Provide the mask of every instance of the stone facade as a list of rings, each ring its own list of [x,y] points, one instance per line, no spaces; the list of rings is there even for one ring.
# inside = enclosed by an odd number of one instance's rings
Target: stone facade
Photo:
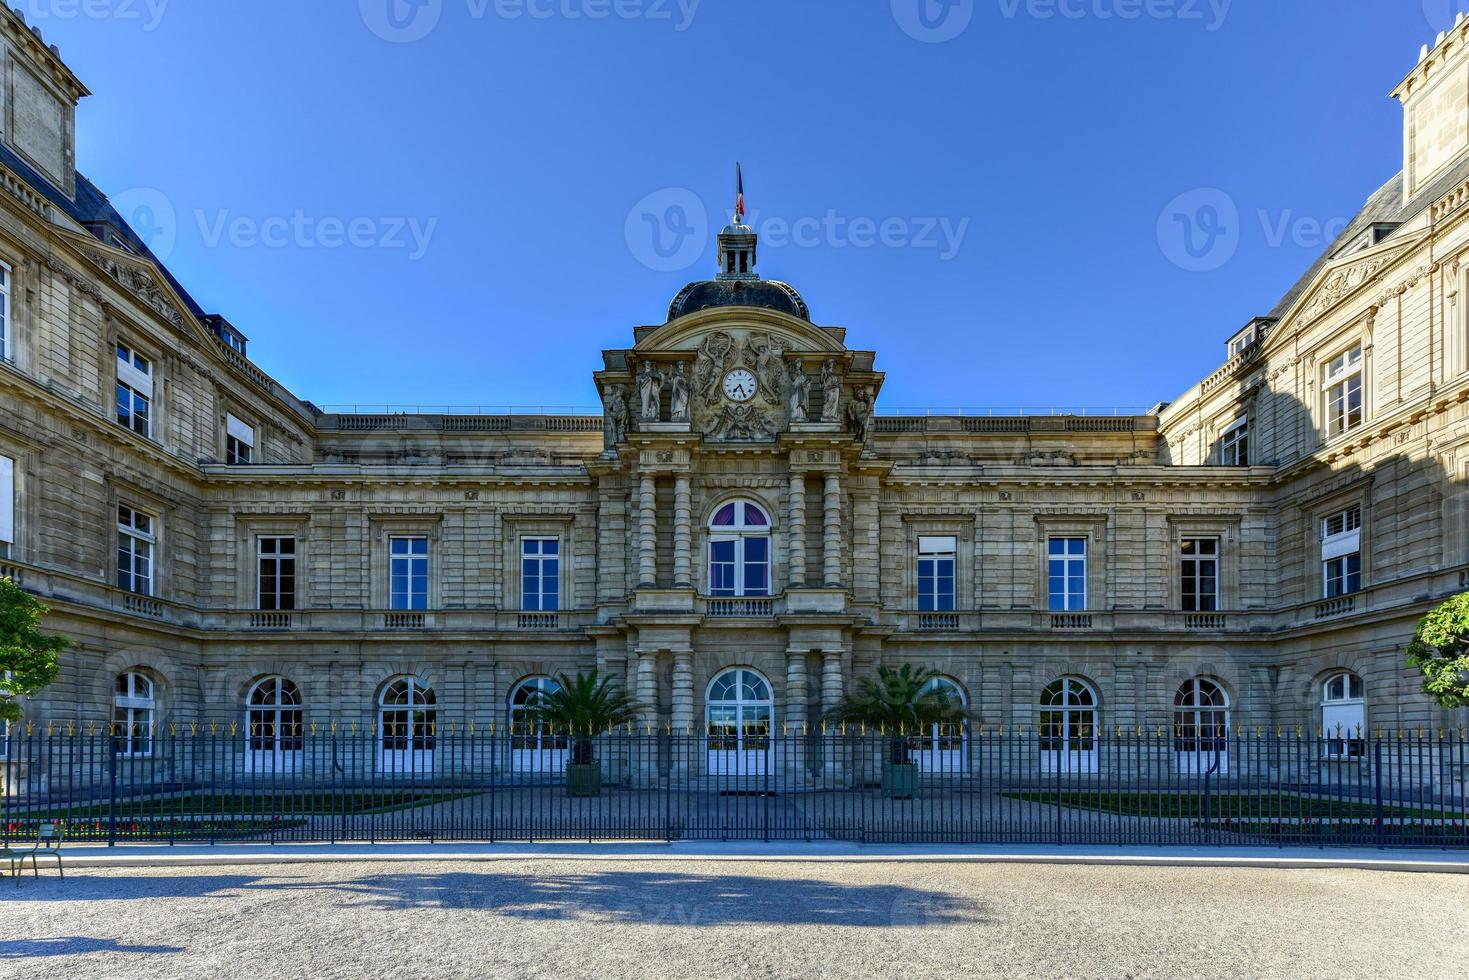
[[[1345,670],[1362,678],[1368,726],[1463,725],[1424,698],[1400,651],[1424,611],[1464,586],[1469,554],[1464,518],[1469,445],[1469,187],[1464,140],[1417,150],[1416,194],[1396,177],[1275,313],[1250,322],[1221,369],[1175,401],[1143,416],[872,416],[883,381],[874,352],[849,347],[845,329],[815,325],[796,290],[755,274],[755,234],[737,223],[722,234],[720,276],[681,292],[667,323],[635,329],[631,345],[605,351],[596,379],[604,416],[330,415],[292,396],[243,353],[244,340],[225,320],[202,312],[110,210],[87,214],[83,179],[52,182],[36,169],[72,159],[71,118],[84,87],[5,10],[6,80],[8,106],[43,89],[64,96],[60,112],[29,110],[0,157],[0,258],[9,268],[4,362],[0,364],[0,456],[14,461],[13,530],[0,568],[52,607],[49,626],[75,640],[58,683],[25,706],[30,719],[106,721],[117,710],[116,678],[135,671],[153,682],[151,724],[241,720],[255,683],[278,675],[298,687],[306,719],[371,724],[390,681],[410,675],[434,691],[439,723],[504,724],[514,687],[528,678],[595,667],[623,676],[660,725],[694,732],[705,724],[709,684],[728,667],[751,667],[768,681],[776,727],[817,723],[854,681],[884,663],[933,666],[960,686],[973,724],[1034,726],[1046,687],[1066,676],[1090,685],[1102,728],[1170,725],[1181,685],[1205,677],[1227,695],[1232,725],[1319,727],[1324,679]],[[1418,76],[1461,71],[1467,23],[1427,56],[1400,90],[1412,129],[1469,109],[1462,84],[1452,102]],[[1360,586],[1329,597],[1323,583],[1325,522],[1358,507]],[[147,518],[153,553],[143,588],[119,587],[120,506]],[[120,345],[148,366],[150,431],[119,423]],[[296,588],[288,603],[262,601],[261,539],[293,538]],[[1183,550],[1195,539],[1217,543],[1216,601],[1186,608]],[[554,540],[560,569],[526,609],[525,542]],[[1062,588],[1085,595],[1054,600],[1049,552],[1057,540],[1084,542],[1085,567]],[[920,597],[920,551],[952,541],[952,580]],[[427,541],[421,600],[410,571],[395,578],[392,550],[401,538]],[[727,503],[754,503],[768,524],[735,532],[712,525]],[[1337,384],[1356,373],[1361,411],[1336,412]],[[231,425],[250,437],[250,462],[230,461]],[[1240,419],[1248,421],[1248,459],[1233,457]],[[65,145],[40,152],[12,139],[46,141],[58,131]],[[741,547],[734,581],[712,567]]]

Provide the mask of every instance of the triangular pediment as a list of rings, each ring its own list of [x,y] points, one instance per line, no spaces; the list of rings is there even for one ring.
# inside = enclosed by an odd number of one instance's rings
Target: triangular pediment
[[[1301,327],[1317,320],[1361,290],[1377,281],[1382,274],[1407,252],[1417,245],[1422,234],[1397,236],[1389,242],[1330,261],[1320,271],[1309,286],[1281,320],[1285,328]],[[1276,336],[1283,336],[1288,330],[1276,330]]]
[[[62,232],[80,255],[135,298],[143,305],[170,323],[181,329],[200,330],[197,319],[188,312],[185,304],[151,260],[103,243],[90,235]]]

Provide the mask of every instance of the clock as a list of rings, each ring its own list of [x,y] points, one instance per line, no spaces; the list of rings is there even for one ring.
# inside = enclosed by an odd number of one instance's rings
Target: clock
[[[736,402],[746,402],[753,398],[757,391],[758,383],[754,374],[747,369],[737,369],[726,375],[723,384],[723,393],[729,399]]]

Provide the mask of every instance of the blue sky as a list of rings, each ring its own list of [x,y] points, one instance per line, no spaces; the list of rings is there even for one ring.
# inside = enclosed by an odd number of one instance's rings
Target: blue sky
[[[79,109],[79,167],[132,214],[148,218],[172,269],[206,308],[224,313],[252,339],[252,358],[297,393],[320,404],[592,406],[600,349],[630,345],[634,325],[663,322],[669,300],[685,282],[713,274],[712,234],[728,217],[735,159],[743,161],[751,216],[764,235],[760,271],[799,287],[819,323],[847,326],[850,346],[878,350],[886,407],[1140,406],[1172,398],[1222,362],[1226,336],[1271,306],[1361,203],[1401,167],[1401,112],[1387,95],[1449,13],[1447,0],[543,0],[18,0],[94,93]]]

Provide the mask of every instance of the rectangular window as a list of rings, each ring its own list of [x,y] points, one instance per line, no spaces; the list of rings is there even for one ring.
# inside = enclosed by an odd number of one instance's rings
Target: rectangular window
[[[119,342],[117,346],[117,419],[120,424],[145,437],[151,437],[152,431],[151,403],[153,398],[153,369],[151,361]]]
[[[523,538],[521,578],[522,584],[522,611],[560,611],[560,542],[558,538]]]
[[[953,611],[955,607],[955,568],[957,548],[957,537],[919,537],[917,568],[917,598],[919,611]]]
[[[1219,539],[1215,538],[1184,538],[1181,548],[1181,591],[1182,609],[1186,612],[1214,612],[1218,610]]]
[[[1221,464],[1225,466],[1250,466],[1249,445],[1249,427],[1247,417],[1242,417],[1225,430],[1221,438]]]
[[[262,537],[258,539],[257,557],[259,609],[267,611],[287,611],[296,609],[296,539],[292,537]]]
[[[1328,516],[1322,520],[1322,549],[1324,596],[1329,599],[1357,592],[1361,590],[1361,506],[1357,505]]]
[[[390,539],[390,609],[397,611],[410,611],[427,610],[428,604],[429,542],[427,537],[415,536],[411,537],[394,537]]]
[[[255,439],[254,428],[231,414],[226,415],[226,464],[231,465],[248,465],[253,462]]]
[[[117,581],[119,588],[140,595],[150,596],[154,594],[154,582],[153,573],[156,532],[154,519],[148,515],[121,504],[118,510]]]
[[[1085,611],[1087,607],[1087,538],[1052,538],[1049,542],[1048,569],[1050,610],[1058,612]]]
[[[9,457],[0,456],[0,557],[9,557],[15,541],[15,462]]]
[[[0,261],[0,360],[14,361],[11,321],[12,317],[12,268],[7,264]]]
[[[1325,384],[1328,437],[1335,437],[1353,430],[1361,425],[1364,419],[1363,402],[1362,348],[1357,346],[1333,359],[1327,366]]]

